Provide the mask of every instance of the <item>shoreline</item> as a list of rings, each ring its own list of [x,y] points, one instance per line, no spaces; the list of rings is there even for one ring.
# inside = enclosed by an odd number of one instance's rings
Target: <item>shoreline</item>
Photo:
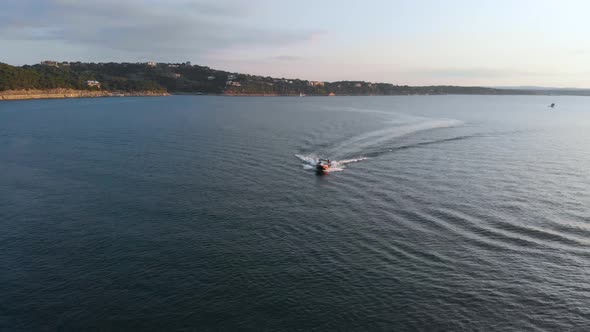
[[[143,91],[132,92],[108,91],[94,91],[86,90],[64,89],[51,89],[49,90],[12,90],[0,91],[0,101],[30,100],[43,99],[58,99],[81,98],[121,97],[144,96],[170,96],[171,94],[167,92]]]
[[[300,97],[299,95],[285,94],[259,94],[237,93],[200,93],[172,92],[140,91],[132,92],[110,91],[100,91],[65,89],[51,89],[49,90],[12,90],[0,91],[0,102],[5,101],[31,100],[54,99],[89,98],[128,97],[148,97],[171,96],[207,96],[230,97]],[[518,94],[513,94],[413,94],[407,95],[403,94],[395,95],[358,95],[350,94],[334,95],[341,97],[360,97],[415,96],[438,96],[461,95],[500,96],[551,96],[555,97],[560,96],[576,96],[585,97],[588,95],[560,94],[562,95],[552,94]],[[307,95],[303,97],[335,97],[326,95]]]

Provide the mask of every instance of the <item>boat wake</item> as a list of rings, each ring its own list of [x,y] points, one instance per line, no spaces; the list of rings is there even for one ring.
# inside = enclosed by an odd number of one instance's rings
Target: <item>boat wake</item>
[[[302,165],[304,169],[315,170],[318,162],[321,157],[314,154],[295,154],[295,156],[304,162]],[[345,167],[345,165],[361,161],[368,159],[367,157],[359,157],[361,158],[356,158],[340,160],[331,160],[332,165],[330,168],[330,172],[335,172],[342,171]]]
[[[394,119],[389,119],[384,122],[385,128],[372,131],[349,137],[334,143],[322,146],[319,150],[301,153],[294,155],[302,161],[303,169],[314,170],[320,158],[333,158],[331,172],[343,170],[347,164],[353,163],[376,157],[385,153],[389,153],[399,150],[427,145],[464,139],[467,136],[463,136],[440,138],[440,137],[416,143],[416,142],[399,146],[399,140],[404,137],[418,133],[438,129],[456,127],[463,125],[462,121],[451,119],[438,119],[414,116],[396,113],[379,112],[391,115]]]
[[[363,151],[369,148],[384,144],[398,138],[423,131],[438,129],[443,128],[455,127],[464,124],[461,121],[448,119],[430,119],[423,121],[416,121],[408,123],[400,123],[396,121],[389,122],[389,127],[356,136],[345,140],[337,144],[333,149],[336,151],[341,151],[358,150]]]

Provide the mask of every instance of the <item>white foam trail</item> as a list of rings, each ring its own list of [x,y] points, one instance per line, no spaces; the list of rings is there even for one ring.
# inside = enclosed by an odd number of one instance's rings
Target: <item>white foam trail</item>
[[[305,163],[302,165],[304,169],[309,170],[316,170],[316,165],[320,158],[317,155],[313,154],[304,155],[300,154],[295,154],[295,156]],[[358,158],[342,160],[331,160],[333,166],[330,168],[330,172],[336,172],[344,170],[346,164],[362,161],[368,159],[365,157]]]
[[[347,160],[334,161],[338,164],[345,164],[357,162],[362,161],[368,159],[367,157],[359,157],[361,158],[345,159]]]
[[[296,154],[294,155],[302,161],[306,163],[305,165],[311,165],[315,166],[317,163],[319,159],[316,155],[312,154],[306,155]]]
[[[335,152],[345,149],[347,147],[353,147],[358,150],[363,150],[368,147],[376,145],[390,140],[422,131],[442,128],[455,127],[464,123],[461,121],[449,119],[427,119],[417,118],[414,122],[406,123],[400,123],[396,121],[391,121],[392,126],[384,129],[374,131],[360,135],[344,140],[334,147]]]
[[[326,155],[322,154],[322,158],[327,158],[341,156],[361,155],[369,149],[378,146],[383,145],[395,139],[422,131],[459,126],[463,124],[462,121],[451,119],[439,119],[416,116],[398,113],[367,109],[347,108],[339,110],[341,111],[388,114],[387,115],[396,117],[389,119],[384,122],[388,127],[348,138],[335,144],[326,151]],[[309,154],[296,154],[297,157],[304,162],[303,169],[315,169],[316,165],[319,160],[318,152]],[[367,159],[366,157],[357,157],[359,158],[340,160],[332,160],[332,164],[331,171],[339,171],[343,170],[345,165],[349,163],[358,162]]]

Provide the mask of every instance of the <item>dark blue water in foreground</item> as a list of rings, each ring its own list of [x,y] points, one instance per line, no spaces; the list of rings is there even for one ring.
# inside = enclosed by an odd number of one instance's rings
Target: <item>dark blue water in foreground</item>
[[[590,97],[486,97],[482,96],[279,98],[178,97],[2,102],[0,108],[0,330],[381,330],[584,331],[590,327]],[[310,166],[319,156],[334,159],[337,172],[317,177]],[[552,101],[558,104],[553,111],[547,107]]]

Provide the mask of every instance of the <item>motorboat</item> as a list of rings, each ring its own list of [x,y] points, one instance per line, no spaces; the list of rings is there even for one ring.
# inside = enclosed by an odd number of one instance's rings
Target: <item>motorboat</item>
[[[328,159],[319,159],[316,165],[316,172],[319,174],[327,174],[332,166],[332,162]]]

